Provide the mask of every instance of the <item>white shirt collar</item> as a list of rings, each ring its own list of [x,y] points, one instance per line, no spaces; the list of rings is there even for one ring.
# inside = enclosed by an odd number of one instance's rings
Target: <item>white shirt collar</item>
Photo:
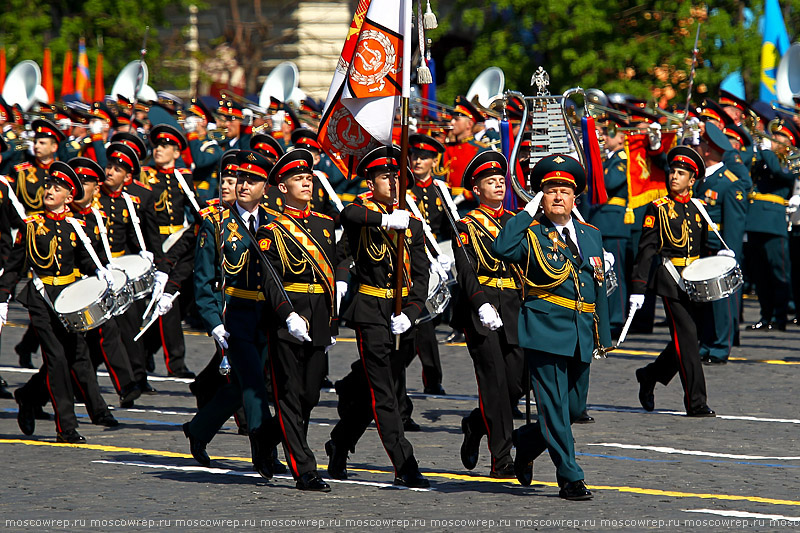
[[[723,161],[718,163],[707,167],[706,168],[705,177],[707,177],[711,175],[724,165]]]
[[[254,217],[254,224],[257,229],[259,226],[259,209],[257,204],[252,212],[244,209],[237,201],[235,205],[239,214],[242,218],[245,223],[249,225],[249,221],[250,217]]]
[[[582,258],[582,251],[578,242],[577,232],[574,224],[574,220],[571,216],[569,220],[566,224],[561,225],[553,222],[554,226],[563,240],[563,234],[564,228],[568,229],[570,233],[570,237],[573,242],[578,249],[579,254]]]

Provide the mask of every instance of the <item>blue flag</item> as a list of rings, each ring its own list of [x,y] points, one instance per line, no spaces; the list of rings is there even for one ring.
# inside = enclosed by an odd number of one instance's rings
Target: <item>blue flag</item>
[[[758,99],[768,102],[776,99],[776,78],[778,66],[782,56],[789,48],[790,42],[778,0],[765,0],[765,12],[763,20],[761,59],[760,94]]]

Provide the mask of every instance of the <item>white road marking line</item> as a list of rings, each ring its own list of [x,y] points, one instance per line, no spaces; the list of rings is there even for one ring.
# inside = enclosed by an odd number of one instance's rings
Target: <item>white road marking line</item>
[[[594,406],[590,404],[587,406],[589,410],[596,411],[632,413],[664,414],[674,416],[686,417],[685,411],[656,410],[650,413],[641,408],[628,408],[600,406]],[[716,418],[727,420],[736,420],[762,422],[770,422],[785,423],[800,424],[800,419],[771,418],[750,416],[730,415],[726,415],[717,413]]]
[[[158,376],[148,375],[148,381],[159,382],[193,383],[194,379],[186,378],[181,378],[166,376]],[[0,372],[31,374],[35,374],[39,372],[38,368],[34,369],[30,369],[15,367],[0,366]],[[102,371],[97,371],[97,376],[109,378],[108,372]]]
[[[800,517],[790,517],[782,515],[764,514],[739,511],[704,509],[696,509],[692,510],[688,509],[684,509],[683,512],[698,513],[703,513],[729,517],[746,518],[762,519],[766,520],[785,521],[800,522]]]
[[[615,443],[589,443],[588,446],[596,446],[636,450],[654,451],[658,453],[697,456],[713,457],[731,459],[754,460],[781,460],[785,461],[800,460],[800,456],[765,456],[721,453],[692,450],[685,450],[676,448],[655,446],[649,446]]]
[[[230,475],[246,477],[252,477],[267,482],[258,473],[227,469],[197,466],[182,466],[133,461],[118,461],[94,460],[93,463],[128,466],[156,469],[179,471],[190,473],[195,473],[199,472],[220,475]],[[363,481],[326,479],[324,480],[329,483],[346,484],[405,490],[428,492],[436,489],[423,489],[409,488],[386,483]],[[272,478],[290,481],[294,481],[291,475],[276,475]]]

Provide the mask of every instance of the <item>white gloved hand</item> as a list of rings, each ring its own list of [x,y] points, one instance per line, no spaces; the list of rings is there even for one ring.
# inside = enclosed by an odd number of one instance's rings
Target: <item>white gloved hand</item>
[[[190,116],[185,119],[183,127],[186,132],[189,133],[197,131],[198,126],[201,121],[200,117],[194,116]]]
[[[716,256],[721,256],[735,258],[735,253],[733,250],[727,249],[722,249],[717,252]]]
[[[437,258],[438,262],[442,269],[446,272],[450,271],[453,265],[453,259],[446,254],[442,253]]]
[[[100,268],[96,270],[96,275],[99,279],[104,281],[110,288],[113,284],[113,277],[110,271],[106,268]]]
[[[615,264],[615,258],[613,254],[609,252],[604,250],[603,253],[605,266],[604,264],[604,272],[607,272],[611,270]]]
[[[496,309],[489,303],[484,303],[479,307],[478,312],[479,318],[483,326],[488,328],[493,331],[497,329],[503,325],[502,319],[499,316]]]
[[[631,294],[629,298],[630,308],[631,306],[631,311],[635,311],[639,309],[643,306],[645,298],[644,294]]]
[[[251,126],[253,123],[254,118],[252,109],[246,108],[242,110],[243,117],[242,120],[242,125],[245,126]]]
[[[143,258],[147,260],[152,264],[154,263],[154,257],[153,253],[145,250],[144,251],[140,251],[138,255]]]
[[[693,146],[695,146],[699,145],[702,132],[701,132],[699,128],[696,128],[691,130],[691,138],[689,144]]]
[[[431,273],[439,277],[440,280],[445,281],[448,279],[447,273],[442,268],[438,261],[433,261],[435,262],[430,263],[430,269]]]
[[[346,294],[348,289],[348,283],[344,281],[336,281],[335,285],[336,287],[336,303],[337,313],[340,311],[341,302]]]
[[[9,305],[8,302],[2,302],[4,303],[0,303],[0,327],[1,327],[7,322],[8,312]]]
[[[387,229],[400,230],[404,230],[408,228],[410,217],[410,215],[408,211],[396,209],[391,214],[382,214],[382,218],[381,227]]]
[[[163,316],[167,313],[172,309],[173,305],[174,296],[170,294],[162,294],[159,299],[156,305],[156,309],[158,316]]]
[[[154,275],[153,295],[151,299],[159,299],[163,293],[167,282],[170,277],[165,273],[160,271],[156,271]]]
[[[650,149],[653,151],[657,150],[661,148],[661,125],[658,123],[651,123],[648,128],[649,128],[648,134],[650,146]]]
[[[90,122],[89,129],[91,134],[94,135],[102,133],[104,128],[104,121],[96,119]]]
[[[524,208],[524,211],[528,213],[531,217],[535,217],[539,208],[543,194],[540,190],[534,197],[534,198],[529,201]]]
[[[328,353],[331,348],[336,344],[336,339],[335,337],[331,337],[330,340],[330,344],[325,347],[325,353]]]
[[[762,150],[771,150],[772,146],[772,143],[770,139],[764,138],[763,138],[760,145],[759,149]]]
[[[409,318],[402,312],[399,316],[392,315],[391,320],[391,329],[392,333],[396,335],[403,334],[411,328],[411,322]]]
[[[800,207],[800,195],[793,195],[788,201],[788,206],[796,210]]]
[[[295,312],[293,312],[287,317],[286,322],[289,333],[295,338],[300,341],[304,341],[311,342],[311,339],[308,334],[308,326],[305,320]]]
[[[71,121],[67,118],[62,118],[57,121],[57,125],[58,129],[63,131],[66,130],[70,129],[72,125]]]
[[[453,198],[453,203],[457,206],[466,200],[466,196],[462,193]]]
[[[211,334],[214,339],[221,348],[226,349],[228,348],[227,338],[230,336],[230,333],[226,331],[223,324],[218,324],[211,332]]]

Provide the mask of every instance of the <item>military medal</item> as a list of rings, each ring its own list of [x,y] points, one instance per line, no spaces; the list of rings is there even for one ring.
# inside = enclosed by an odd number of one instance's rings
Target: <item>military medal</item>
[[[592,265],[594,269],[594,276],[599,285],[603,283],[604,275],[604,262],[602,258],[597,256],[593,256],[589,258]]]

